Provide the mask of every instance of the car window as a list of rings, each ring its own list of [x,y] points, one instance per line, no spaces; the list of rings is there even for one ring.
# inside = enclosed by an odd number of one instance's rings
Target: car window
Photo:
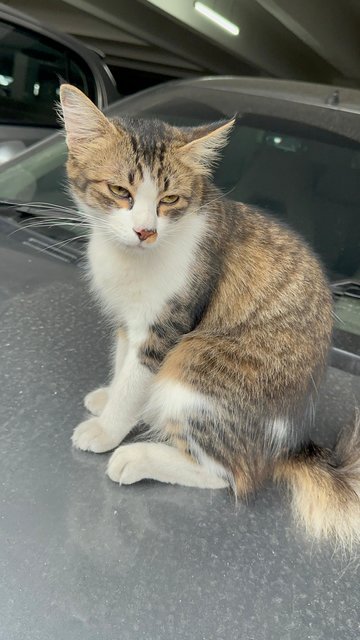
[[[69,50],[36,33],[18,26],[13,25],[4,21],[0,21],[0,123],[5,124],[49,126],[57,126],[57,120],[53,105],[58,98],[60,79],[66,80],[79,87],[92,99],[96,97],[94,79],[88,67],[81,59]]]

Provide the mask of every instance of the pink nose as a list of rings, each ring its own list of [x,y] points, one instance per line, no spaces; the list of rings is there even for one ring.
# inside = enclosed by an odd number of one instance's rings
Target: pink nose
[[[156,230],[142,229],[134,229],[134,231],[141,241],[144,241],[149,239],[150,238],[151,238],[153,242],[155,240],[157,236],[157,232]]]

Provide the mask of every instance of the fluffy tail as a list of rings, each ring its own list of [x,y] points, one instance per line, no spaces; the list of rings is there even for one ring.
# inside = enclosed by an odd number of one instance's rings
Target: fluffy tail
[[[332,539],[336,544],[346,549],[352,548],[354,544],[360,542],[360,413],[357,413],[354,425],[349,429],[345,429],[341,434],[334,451],[321,448],[312,443],[287,459],[277,463],[274,476],[277,481],[285,481],[291,490],[293,498],[293,508],[295,516],[305,527],[309,534],[318,539]]]

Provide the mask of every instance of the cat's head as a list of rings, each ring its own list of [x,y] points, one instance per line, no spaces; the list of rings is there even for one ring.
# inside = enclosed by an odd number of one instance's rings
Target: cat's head
[[[208,176],[221,148],[226,143],[228,134],[234,123],[234,119],[194,128],[178,128],[159,121],[135,119],[129,117],[109,120],[81,91],[70,85],[61,85],[61,106],[69,152],[67,166],[71,190],[80,210],[90,219],[93,226],[103,230],[115,241],[128,247],[153,248],[174,229],[174,225],[188,215],[195,215],[203,199]]]

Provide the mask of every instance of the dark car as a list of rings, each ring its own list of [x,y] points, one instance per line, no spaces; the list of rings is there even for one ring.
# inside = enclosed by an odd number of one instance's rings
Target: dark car
[[[317,547],[292,521],[285,494],[269,485],[253,503],[236,505],[227,491],[204,491],[147,482],[119,488],[104,476],[107,455],[84,454],[71,448],[70,434],[83,415],[82,398],[86,392],[105,382],[109,371],[110,333],[88,291],[82,267],[87,233],[68,220],[60,224],[60,215],[72,216],[72,203],[66,191],[65,142],[59,134],[32,147],[0,169],[0,318],[1,377],[0,480],[2,486],[0,565],[0,634],[5,638],[73,639],[220,640],[258,639],[279,640],[359,639],[358,556],[346,557],[325,543]],[[239,114],[237,125],[214,178],[227,196],[265,209],[301,232],[324,261],[334,292],[336,327],[327,376],[319,396],[313,440],[332,447],[341,428],[353,419],[354,408],[360,397],[360,296],[359,292],[360,148],[360,92],[291,82],[220,77],[170,83],[120,101],[107,110],[109,117],[124,113],[149,118],[158,117],[177,125],[193,125]]]
[[[49,28],[31,17],[5,5],[0,3],[0,164],[29,145],[50,134],[58,127],[54,104],[58,97],[60,79],[70,82],[78,87],[96,103],[100,108],[104,108],[119,97],[112,74],[105,63],[100,52],[93,51],[72,37]]]

